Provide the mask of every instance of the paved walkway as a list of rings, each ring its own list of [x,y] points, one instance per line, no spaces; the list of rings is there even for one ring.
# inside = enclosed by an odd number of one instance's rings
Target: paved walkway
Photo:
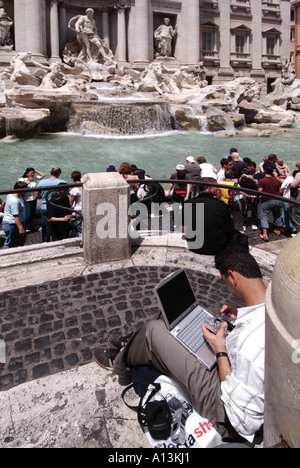
[[[138,425],[135,414],[126,407],[121,398],[122,388],[118,385],[116,376],[103,370],[93,363],[22,384],[0,393],[0,448],[20,447],[95,448],[103,447],[112,448],[149,448],[147,440]],[[185,242],[178,234],[169,234],[165,236],[142,239],[140,245],[135,246],[131,258],[123,262],[92,266],[85,266],[79,240],[69,240],[44,246],[37,244],[21,249],[12,249],[9,253],[1,251],[0,256],[0,286],[2,291],[12,290],[24,287],[29,284],[39,284],[59,278],[96,273],[143,265],[182,267],[217,275],[212,257],[195,255],[187,251]],[[266,284],[270,281],[277,255],[288,240],[283,238],[279,240],[274,238],[274,242],[252,245],[251,252],[261,265]]]

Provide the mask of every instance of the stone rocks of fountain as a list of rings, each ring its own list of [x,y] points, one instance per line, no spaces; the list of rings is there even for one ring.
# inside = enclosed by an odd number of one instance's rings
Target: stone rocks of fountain
[[[30,137],[36,134],[41,126],[45,119],[49,118],[50,114],[49,109],[33,109],[11,108],[1,108],[0,125],[0,134],[3,138],[7,140],[15,138],[21,138]]]
[[[274,90],[263,102],[261,98],[261,86],[253,79],[244,77],[216,85],[207,85],[203,68],[201,64],[193,70],[188,67],[170,69],[162,62],[150,64],[144,72],[118,68],[110,59],[104,64],[94,62],[96,75],[92,74],[93,62],[69,65],[64,63],[39,66],[35,61],[36,68],[31,72],[33,59],[21,56],[22,60],[14,61],[15,66],[6,69],[2,74],[2,82],[8,83],[0,93],[0,119],[2,106],[23,109],[17,114],[25,116],[28,109],[28,120],[32,119],[31,109],[46,109],[43,122],[37,121],[36,131],[56,132],[69,130],[86,134],[98,134],[151,133],[177,129],[187,131],[207,131],[222,136],[242,135],[267,136],[290,127],[294,124],[296,113],[285,110],[285,106],[279,98],[280,93],[293,91],[293,96],[300,95],[300,80],[290,80],[277,83]],[[22,77],[29,79],[31,75],[39,79],[35,86],[19,84]],[[0,136],[5,136],[4,123],[0,129]],[[19,78],[11,80],[17,74]],[[22,128],[28,127],[27,122]],[[99,115],[100,108],[103,115]]]
[[[261,91],[260,85],[250,78],[239,78],[237,79],[217,86],[211,85],[197,90],[193,89],[188,90],[169,96],[169,99],[175,109],[176,115],[180,117],[183,122],[184,129],[191,130],[195,129],[196,118],[201,116],[206,118],[206,129],[214,133],[218,133],[223,136],[230,136],[236,134],[243,136],[269,136],[284,129],[292,127],[295,121],[295,113],[286,110],[284,106],[272,105],[270,106],[264,105],[260,98]],[[300,79],[299,84],[298,92],[300,96]],[[178,106],[181,106],[181,112],[178,111]],[[182,125],[179,119],[177,124]]]
[[[252,99],[258,96],[260,90],[255,81],[250,79],[241,78],[221,85],[210,85],[203,88],[194,88],[177,93],[169,96],[171,107],[176,116],[178,125],[181,126],[183,121],[183,129],[190,130],[195,129],[196,118],[200,119],[201,123],[205,122],[205,129],[213,133],[220,132],[224,135],[230,136],[237,133],[237,128],[245,126],[245,119],[243,115],[239,113],[239,101],[242,99]],[[190,121],[191,126],[187,125]]]

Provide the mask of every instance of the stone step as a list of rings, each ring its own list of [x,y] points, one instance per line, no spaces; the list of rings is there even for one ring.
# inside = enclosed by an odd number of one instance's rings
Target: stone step
[[[14,289],[27,286],[29,284],[39,284],[45,281],[58,280],[67,276],[73,277],[81,274],[84,269],[83,252],[81,246],[81,240],[68,239],[63,241],[46,244],[40,244],[4,250],[0,251],[0,287],[2,291]]]

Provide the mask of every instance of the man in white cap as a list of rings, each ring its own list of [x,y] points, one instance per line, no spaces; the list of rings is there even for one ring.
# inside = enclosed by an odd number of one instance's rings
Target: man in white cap
[[[192,181],[200,181],[201,175],[201,169],[199,165],[200,164],[195,163],[195,160],[193,156],[189,156],[186,158],[186,162],[185,169],[187,174],[190,175]],[[191,198],[195,197],[200,193],[199,186],[195,185],[191,185]]]

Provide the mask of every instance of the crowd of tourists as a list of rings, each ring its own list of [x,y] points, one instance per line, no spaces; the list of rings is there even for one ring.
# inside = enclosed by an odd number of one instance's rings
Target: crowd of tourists
[[[49,190],[53,187],[68,184],[68,182],[60,178],[61,174],[61,169],[57,167],[52,169],[49,178],[45,178],[45,174],[33,168],[27,168],[22,177],[20,177],[14,186],[14,190],[31,189],[31,191],[21,192],[16,192],[8,195],[5,202],[0,200],[3,213],[2,224],[2,228],[6,236],[3,248],[6,249],[25,245],[27,234],[30,232],[34,232],[41,228],[42,232],[42,242],[58,241],[70,237],[77,237],[81,236],[82,228],[80,221],[81,205],[81,185],[68,190],[64,190],[60,189],[58,193],[54,191],[50,196],[50,204],[47,203]],[[37,206],[37,201],[41,199],[41,226],[36,226],[35,221]],[[78,171],[72,171],[71,178],[74,184],[81,184],[81,172]],[[40,189],[43,187],[48,188],[44,190],[37,190],[37,186]]]
[[[289,237],[294,236],[300,230],[298,212],[288,201],[290,199],[299,200],[300,186],[300,160],[296,162],[295,170],[291,170],[284,161],[278,159],[275,154],[266,155],[259,164],[249,158],[241,158],[236,148],[231,148],[228,157],[221,158],[220,167],[216,167],[201,156],[196,159],[192,156],[188,156],[183,164],[177,164],[170,176],[170,184],[165,198],[171,200],[173,207],[173,226],[174,230],[182,227],[176,225],[176,215],[179,207],[184,208],[188,204],[192,204],[192,211],[200,203],[205,205],[204,216],[204,230],[205,244],[202,249],[196,249],[197,253],[214,254],[221,250],[233,239],[239,242],[246,242],[240,235],[246,233],[247,229],[257,230],[262,240],[268,243],[270,231],[277,236],[284,234]],[[144,169],[138,168],[127,163],[123,163],[118,170],[126,180],[136,180],[137,184],[131,184],[131,202],[141,200],[149,195],[149,188],[139,183],[139,179],[151,178]],[[194,215],[192,221],[187,226],[182,218],[182,223],[189,235],[197,229],[196,222]],[[107,171],[117,171],[114,166],[109,166]],[[159,199],[154,201],[163,202],[163,197],[159,191]],[[271,214],[274,222],[270,226]],[[216,203],[217,199],[223,203]]]
[[[214,254],[228,244],[228,240],[237,237],[241,240],[240,234],[245,234],[248,228],[259,231],[262,240],[268,243],[270,230],[270,215],[273,214],[273,231],[278,237],[283,233],[288,236],[293,236],[300,230],[296,212],[291,218],[291,206],[287,199],[299,199],[300,185],[300,160],[296,162],[296,170],[291,170],[284,161],[280,160],[273,154],[264,157],[259,166],[249,158],[241,158],[236,148],[231,148],[228,155],[220,160],[220,166],[216,167],[203,156],[198,157],[188,156],[184,162],[176,165],[169,178],[170,182],[167,192],[160,185],[153,187],[139,181],[152,179],[147,171],[127,162],[122,163],[117,169],[114,165],[107,166],[106,172],[118,172],[125,179],[130,181],[130,202],[146,202],[150,211],[152,202],[170,201],[173,207],[171,229],[175,230],[183,226],[177,226],[179,208],[192,203],[193,210],[198,203],[205,204],[205,236],[208,244],[213,244],[213,248],[195,249],[200,253],[210,253]],[[61,176],[61,168],[53,168],[48,178],[41,172],[31,167],[27,169],[15,184],[14,189],[33,189],[24,193],[15,193],[8,195],[5,204],[0,198],[0,209],[3,213],[2,228],[6,236],[4,248],[23,246],[26,241],[26,234],[38,229],[35,223],[37,202],[40,198],[42,242],[56,241],[71,237],[79,237],[82,233],[82,226],[80,217],[81,209],[81,172],[72,171],[71,180],[79,186],[66,191],[60,190],[60,196],[55,198],[54,205],[46,202],[47,191],[35,190],[36,187],[49,187],[68,183]],[[189,226],[185,226],[187,232],[197,228],[193,220]],[[184,215],[180,224],[184,225]]]

